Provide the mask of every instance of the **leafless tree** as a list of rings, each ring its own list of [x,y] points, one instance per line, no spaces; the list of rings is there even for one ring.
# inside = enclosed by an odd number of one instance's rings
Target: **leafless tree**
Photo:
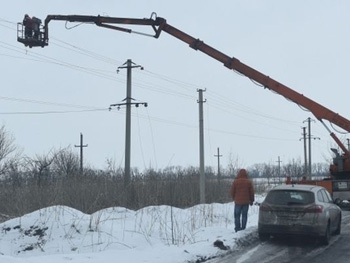
[[[285,176],[283,177],[290,176],[292,180],[301,180],[302,177],[304,172],[304,168],[302,163],[300,159],[295,160],[294,158],[293,160],[286,164],[287,165],[282,166],[282,172]]]
[[[239,169],[244,167],[242,163],[236,155],[235,158],[231,152],[229,155],[229,157],[228,172],[231,177],[235,177],[238,172]]]
[[[111,159],[107,159],[106,161],[107,165],[107,171],[110,176],[117,177],[122,177],[124,172],[124,169],[119,165],[118,167],[115,160]]]
[[[330,163],[314,163],[312,166],[313,174],[316,176],[325,177],[329,175],[329,173]]]
[[[18,148],[14,143],[15,139],[14,138],[11,134],[9,134],[4,125],[0,127],[0,177],[1,175],[5,175],[8,170],[12,167],[16,165],[15,163],[19,161],[21,153]]]
[[[67,147],[59,150],[55,152],[53,162],[54,160],[54,167],[56,171],[56,173],[62,176],[67,177],[73,177],[79,175],[79,170],[80,160],[78,154],[73,152],[70,146]]]
[[[52,176],[52,164],[55,158],[55,153],[51,150],[48,154],[38,155],[35,156],[35,158],[26,157],[25,160],[28,173],[34,178],[38,187],[40,187],[43,180],[45,180]]]

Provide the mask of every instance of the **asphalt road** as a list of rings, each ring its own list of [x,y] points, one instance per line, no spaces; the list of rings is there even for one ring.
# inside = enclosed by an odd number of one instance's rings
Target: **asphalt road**
[[[319,241],[312,238],[299,237],[291,238],[274,238],[262,243],[258,240],[257,233],[255,238],[251,239],[249,243],[233,251],[224,257],[211,260],[206,262],[215,263],[288,263],[327,263],[331,262],[338,263],[346,263],[350,262],[350,211],[343,211],[342,230],[341,234],[338,236],[332,236],[330,244],[327,246],[322,246]]]

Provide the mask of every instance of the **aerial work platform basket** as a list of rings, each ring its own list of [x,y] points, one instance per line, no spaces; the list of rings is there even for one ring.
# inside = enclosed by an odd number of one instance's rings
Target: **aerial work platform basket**
[[[29,35],[27,30],[26,32],[26,27],[21,23],[17,23],[17,41],[22,43],[26,46],[29,46],[30,48],[35,47],[43,47],[48,45],[48,41],[44,37],[44,28],[41,24],[38,29],[39,30],[32,30],[30,34]]]

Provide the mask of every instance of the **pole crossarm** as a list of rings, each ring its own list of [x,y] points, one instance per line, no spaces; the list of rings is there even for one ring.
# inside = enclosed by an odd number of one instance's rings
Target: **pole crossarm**
[[[119,110],[121,106],[132,105],[136,105],[134,106],[139,107],[141,105],[145,107],[148,107],[148,103],[147,102],[122,102],[120,103],[110,104],[109,110],[112,110],[112,107],[117,107],[118,111]],[[131,100],[135,100],[136,99],[130,98]],[[124,99],[124,101],[128,100],[126,99]]]

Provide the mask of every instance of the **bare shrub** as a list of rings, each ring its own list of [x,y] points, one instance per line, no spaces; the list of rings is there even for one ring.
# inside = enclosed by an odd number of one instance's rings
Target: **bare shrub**
[[[69,148],[57,150],[52,150],[48,154],[24,159],[7,166],[7,171],[0,181],[0,212],[10,217],[16,217],[48,206],[61,205],[68,206],[89,214],[110,207],[123,207],[136,210],[145,207],[159,205],[169,205],[173,207],[186,208],[199,204],[199,168],[193,166],[184,168],[178,166],[168,167],[162,170],[157,170],[150,168],[141,173],[138,169],[133,169],[129,187],[125,188],[122,168],[114,166],[112,162],[105,171],[88,168],[81,174],[77,157]],[[230,202],[229,190],[233,179],[232,169],[224,169],[219,181],[212,169],[207,168],[206,173],[206,203],[225,203]],[[255,193],[260,194],[265,192],[272,186],[270,182],[275,181],[274,168],[267,165],[254,166],[254,171],[249,172],[254,183]],[[297,163],[293,163],[293,171],[299,171]],[[291,172],[290,165],[285,171]],[[261,175],[266,175],[266,179]]]

